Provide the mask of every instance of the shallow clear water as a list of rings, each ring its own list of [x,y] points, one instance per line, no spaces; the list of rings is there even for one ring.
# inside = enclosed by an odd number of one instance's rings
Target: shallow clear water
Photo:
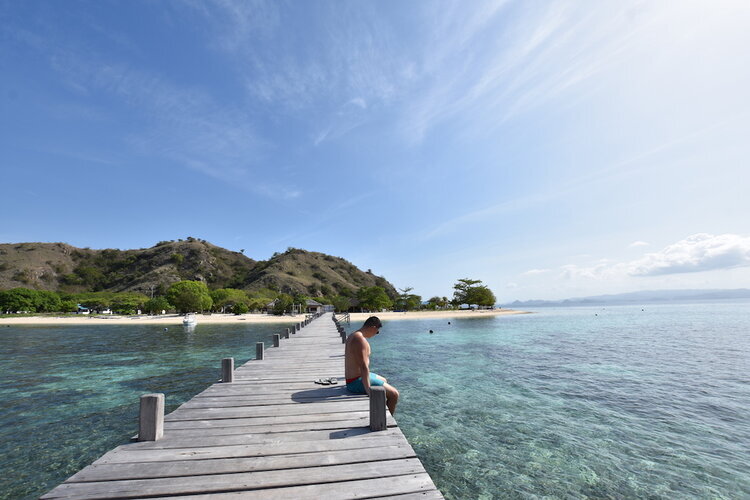
[[[272,346],[273,333],[279,333],[289,325],[276,324],[254,325],[199,325],[190,331],[181,326],[165,327],[152,325],[128,325],[0,328],[0,494],[0,498],[35,498],[52,488],[114,447],[127,442],[137,431],[139,395],[159,391],[165,394],[167,413],[220,379],[220,359],[234,356],[236,366],[255,357],[255,343],[261,341]]]
[[[403,430],[446,498],[750,498],[750,302],[728,304],[590,308],[541,309],[534,315],[456,320],[429,320],[389,322],[373,343],[373,369],[388,378],[401,392],[402,399],[397,416]]]
[[[714,304],[666,305],[639,307],[540,309],[536,314],[494,318],[420,320],[386,321],[381,335],[372,340],[372,367],[401,390],[398,422],[446,498],[749,498],[750,488],[750,302]],[[234,356],[238,365],[253,356],[255,341],[269,342],[282,325],[201,325],[191,334],[180,327],[114,326],[4,328],[0,333],[0,458],[0,489],[6,498],[35,498],[137,432],[138,395],[148,392],[165,392],[169,411],[218,379],[220,358]]]

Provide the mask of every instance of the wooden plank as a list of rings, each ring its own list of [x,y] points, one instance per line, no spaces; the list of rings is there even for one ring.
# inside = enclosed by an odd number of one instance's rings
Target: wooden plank
[[[119,446],[98,459],[93,464],[112,463],[156,462],[180,460],[202,460],[222,458],[284,455],[299,453],[307,453],[326,452],[340,450],[354,450],[379,447],[404,445],[406,441],[402,435],[393,435],[374,439],[355,439],[272,443],[257,443],[249,445],[229,445],[197,448],[140,450],[134,450],[128,445]]]
[[[380,434],[402,435],[399,429],[389,429],[375,433],[366,428],[349,428],[332,431],[304,431],[300,432],[243,434],[222,436],[195,436],[188,438],[177,437],[172,438],[167,435],[159,441],[133,443],[128,445],[129,449],[148,449],[153,450],[171,448],[196,448],[218,446],[225,446],[249,444],[278,443],[295,441],[342,440],[378,439]]]
[[[81,482],[108,481],[130,479],[147,479],[258,471],[267,470],[276,470],[359,463],[367,461],[379,461],[412,458],[416,456],[410,445],[398,445],[385,447],[335,451],[241,458],[232,458],[208,460],[172,461],[153,463],[114,463],[90,465],[71,477],[67,482]]]
[[[328,419],[315,422],[293,423],[289,424],[255,425],[201,428],[199,431],[201,436],[244,434],[275,433],[286,432],[294,432],[320,430],[338,430],[348,428],[365,428],[369,426],[369,419],[368,415],[362,415],[359,419],[335,420]],[[189,437],[196,434],[197,429],[193,427],[188,429],[171,429],[168,431],[171,438]],[[389,426],[394,428],[395,424]]]
[[[381,498],[388,498],[402,494],[424,492],[427,499],[443,499],[442,495],[434,496],[435,487],[427,473],[374,479],[357,480],[340,483],[335,483],[301,486],[263,490],[222,493],[207,495],[165,497],[174,499],[189,500],[210,500],[214,499],[231,500],[240,498],[244,500],[319,500],[323,497],[327,500],[340,500],[373,498],[374,493]]]
[[[165,417],[165,421],[184,420],[195,420],[217,418],[234,418],[275,416],[298,415],[320,413],[335,413],[340,412],[363,411],[369,408],[369,400],[354,400],[342,402],[317,402],[294,405],[276,405],[218,408],[177,409],[167,417]]]
[[[332,421],[356,419],[365,417],[369,418],[369,412],[363,411],[352,411],[333,414],[314,414],[282,416],[228,419],[186,420],[165,421],[165,433],[169,433],[170,429],[197,429],[199,433],[201,429],[220,427],[227,428],[235,426],[266,426],[303,423],[325,422]]]
[[[223,474],[169,478],[144,479],[98,482],[64,483],[42,498],[132,498],[172,494],[195,494],[217,492],[262,490],[281,487],[319,484],[407,475],[414,475],[426,472],[417,458],[408,458],[399,460],[375,461],[361,463],[281,470],[282,471],[262,471],[247,473]]]
[[[331,392],[317,392],[314,390],[286,395],[284,394],[242,394],[219,396],[210,396],[196,397],[183,404],[180,408],[200,407],[196,405],[244,403],[251,403],[258,402],[262,404],[267,403],[281,404],[285,402],[292,403],[304,403],[310,401],[347,401],[351,399],[364,399],[368,396],[347,393],[343,391]]]

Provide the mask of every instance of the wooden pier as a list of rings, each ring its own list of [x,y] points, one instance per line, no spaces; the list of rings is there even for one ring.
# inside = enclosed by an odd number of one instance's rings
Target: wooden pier
[[[141,438],[155,440],[134,442],[117,447],[46,494],[41,498],[180,498],[321,499],[326,500],[360,498],[439,499],[443,498],[394,420],[384,409],[384,394],[381,390],[371,398],[347,393],[344,383],[344,353],[341,334],[329,313],[284,332],[273,340],[279,347],[258,346],[257,358],[234,370],[232,360],[217,361],[217,373],[221,366],[223,382],[214,384],[168,415],[159,414],[159,396],[141,398]],[[314,381],[333,377],[339,379],[336,385],[318,385]],[[384,419],[384,430],[374,431],[378,419]]]

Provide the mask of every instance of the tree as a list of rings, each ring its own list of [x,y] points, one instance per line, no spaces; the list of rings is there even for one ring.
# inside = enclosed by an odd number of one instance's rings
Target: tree
[[[430,298],[427,302],[427,307],[434,310],[439,308],[442,309],[446,308],[448,304],[448,298],[444,297],[435,296]]]
[[[100,311],[109,308],[112,302],[111,294],[104,292],[91,292],[89,293],[83,293],[76,296],[80,304],[85,307],[95,311]]]
[[[25,288],[16,288],[0,292],[0,310],[7,312],[17,312],[21,311],[36,312],[36,291]]]
[[[398,297],[395,303],[395,308],[399,310],[409,311],[412,310],[418,310],[421,306],[421,296],[408,293],[414,288],[410,287],[402,289],[398,289],[402,292]]]
[[[232,312],[236,315],[244,314],[248,312],[249,310],[248,306],[244,303],[243,302],[239,302],[235,304],[234,304],[232,308]]]
[[[274,315],[283,315],[285,312],[290,311],[294,302],[292,296],[284,293],[281,293],[277,298],[274,305],[273,310]]]
[[[391,308],[393,304],[383,287],[375,286],[371,287],[361,287],[357,293],[357,298],[360,303],[360,308],[375,311]]]
[[[163,311],[169,310],[171,306],[166,298],[162,296],[158,296],[145,302],[143,307],[146,312],[150,314],[159,314]]]
[[[62,300],[61,303],[60,308],[60,312],[68,312],[68,313],[77,311],[77,305],[75,301],[69,300]]]
[[[224,312],[228,308],[232,308],[235,304],[242,303],[247,306],[249,303],[249,296],[242,290],[230,288],[224,288],[211,291],[210,294],[213,301],[213,306],[214,310]]]
[[[332,297],[330,301],[334,307],[337,312],[344,312],[348,311],[351,306],[351,302],[350,298],[341,295],[337,295]]]
[[[454,285],[454,290],[455,288],[453,303],[457,305],[463,304],[485,306],[493,306],[496,300],[494,294],[485,285],[481,285],[481,280],[474,280],[466,278],[457,280],[459,281]]]
[[[35,293],[35,306],[37,312],[56,312],[61,310],[61,300],[58,294],[52,291],[38,290]]]
[[[471,302],[470,303],[489,307],[494,306],[496,302],[496,298],[489,288],[485,286],[479,286],[472,290],[470,297]]]
[[[137,310],[141,309],[147,300],[146,296],[141,294],[130,292],[132,293],[119,293],[114,296],[111,303],[112,311],[118,314],[135,314]]]
[[[167,291],[167,299],[179,313],[184,313],[196,311],[203,311],[209,309],[213,303],[206,284],[200,281],[194,281],[186,280],[172,284]]]

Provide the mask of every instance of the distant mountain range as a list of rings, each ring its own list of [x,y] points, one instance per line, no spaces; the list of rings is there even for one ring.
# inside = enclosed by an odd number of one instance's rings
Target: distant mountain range
[[[522,307],[542,307],[577,306],[598,305],[639,304],[661,302],[672,302],[741,299],[750,298],[750,289],[705,289],[703,290],[664,290],[642,291],[618,294],[603,295],[556,300],[533,300],[521,301],[517,300],[504,306],[517,308]]]
[[[269,260],[259,261],[248,258],[242,253],[219,247],[200,239],[189,237],[184,240],[159,242],[151,248],[130,250],[77,248],[65,243],[20,243],[0,244],[0,290],[17,287],[72,292],[95,291],[163,293],[170,284],[182,280],[201,280],[212,288],[236,288],[252,291],[265,288],[291,294],[297,293],[313,297],[335,295],[345,291],[355,292],[361,287],[382,286],[391,297],[397,297],[396,289],[384,278],[361,270],[351,263],[339,257],[293,248],[273,255]]]

